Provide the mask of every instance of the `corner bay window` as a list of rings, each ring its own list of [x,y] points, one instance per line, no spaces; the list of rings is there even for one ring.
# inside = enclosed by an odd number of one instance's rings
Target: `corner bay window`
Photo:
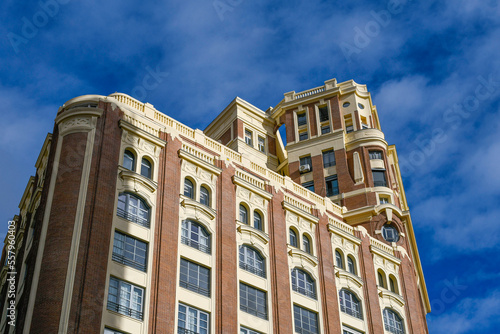
[[[239,267],[242,269],[264,278],[266,277],[265,268],[265,264],[264,259],[257,250],[252,247],[246,245],[242,245],[239,249]]]
[[[199,250],[210,255],[211,251],[210,240],[210,235],[204,227],[197,223],[189,220],[182,221],[181,242],[184,244]]]
[[[118,199],[117,215],[125,219],[133,222],[148,228],[150,227],[150,209],[147,205],[144,200],[132,194],[128,193],[120,193]]]
[[[262,291],[240,282],[240,310],[258,317],[267,320],[267,299],[266,292]]]
[[[188,306],[183,304],[179,304],[178,321],[178,334],[210,334],[209,323],[209,314],[196,308]]]
[[[111,276],[110,281],[108,295],[107,309],[122,314],[141,320],[143,319],[143,299],[144,289]]]

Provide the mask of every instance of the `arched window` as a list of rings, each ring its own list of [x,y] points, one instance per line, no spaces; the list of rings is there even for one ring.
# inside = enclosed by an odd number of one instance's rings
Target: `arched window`
[[[262,221],[261,215],[258,212],[254,211],[254,228],[259,230],[263,230]]]
[[[186,178],[184,182],[184,195],[189,198],[194,199],[194,186],[192,181]]]
[[[362,313],[361,310],[361,304],[357,297],[351,292],[347,290],[343,289],[339,291],[339,297],[340,301],[341,311],[357,318],[362,319],[363,319]]]
[[[145,158],[143,158],[141,162],[141,175],[142,175],[148,178],[151,178],[152,172],[152,166],[150,161],[149,161]]]
[[[383,270],[378,270],[378,285],[383,288],[387,288],[386,284],[385,283],[385,274],[381,271]]]
[[[336,250],[335,252],[336,262],[336,266],[339,268],[344,269],[343,258],[341,253],[339,252],[341,251]]]
[[[397,282],[394,276],[392,275],[390,275],[389,278],[390,291],[394,293],[398,293]]]
[[[206,229],[202,226],[196,222],[190,220],[186,220],[182,222],[181,241],[182,243],[206,253],[211,254],[210,235]]]
[[[290,246],[297,247],[297,235],[294,230],[290,228],[289,231]]]
[[[248,211],[244,205],[242,204],[240,204],[239,209],[239,217],[240,222],[245,223],[243,224],[248,224]]]
[[[316,299],[315,283],[312,277],[306,272],[298,268],[294,268],[291,273],[292,281],[292,289],[297,292],[301,294],[305,295],[314,299]]]
[[[307,253],[311,254],[311,243],[309,237],[304,234],[303,237],[303,251]]]
[[[201,186],[200,189],[200,203],[207,206],[210,206],[210,195],[209,191],[205,186]]]
[[[121,193],[118,198],[117,215],[123,218],[148,228],[150,227],[150,209],[144,200],[137,196],[133,194],[127,193]]]
[[[405,333],[402,319],[401,318],[397,313],[390,309],[386,308],[383,312],[384,322],[385,328],[388,332],[396,334],[403,334]]]
[[[125,150],[123,160],[123,167],[132,171],[135,171],[135,155],[129,150]]]
[[[349,255],[347,258],[347,267],[349,272],[355,275],[356,275],[356,268],[354,259]]]
[[[240,268],[262,277],[266,278],[265,269],[265,264],[264,259],[257,250],[251,247],[246,245],[242,245],[239,249],[239,264]]]

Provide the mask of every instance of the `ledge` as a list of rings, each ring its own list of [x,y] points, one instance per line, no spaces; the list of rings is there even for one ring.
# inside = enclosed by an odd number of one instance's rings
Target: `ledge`
[[[268,200],[271,200],[272,196],[272,194],[254,185],[235,175],[232,178],[233,183],[237,185],[241,186],[253,192],[258,194],[264,198]]]
[[[349,281],[352,281],[358,288],[362,287],[363,283],[362,279],[358,276],[342,269],[338,268],[336,268],[335,276],[339,278],[344,278]]]
[[[314,267],[318,265],[318,261],[316,257],[297,248],[293,248],[288,251],[289,255],[295,258],[299,258],[301,261],[304,260]]]
[[[248,225],[242,223],[237,227],[237,231],[242,234],[247,234],[251,237],[253,236],[265,244],[268,244],[269,240],[269,236],[264,232],[251,227]]]
[[[319,222],[319,218],[289,203],[284,200],[282,203],[282,205],[284,209],[292,212],[304,218],[317,224]]]
[[[150,141],[156,145],[161,148],[165,147],[165,146],[167,142],[145,131],[138,127],[133,125],[125,120],[121,119],[119,122],[119,126],[122,128],[139,136],[146,140]]]
[[[362,241],[362,240],[347,232],[341,229],[334,226],[333,224],[329,223],[328,226],[328,231],[331,233],[335,233],[347,239],[357,245],[360,245]]]
[[[213,209],[196,201],[181,195],[181,206],[186,207],[191,207],[195,208],[195,211],[201,211],[204,215],[208,216],[211,220],[215,219],[216,215],[216,211]]]
[[[182,149],[179,149],[178,154],[179,157],[184,160],[189,161],[217,175],[220,175],[222,171],[223,170],[201,159],[186,151]]]
[[[140,185],[145,187],[147,189],[152,193],[155,193],[157,189],[157,182],[156,182],[137,173],[129,170],[123,167],[124,166],[119,166],[118,169],[120,178],[126,182],[127,180],[131,180],[135,183],[139,183]]]
[[[379,287],[379,296],[384,299],[388,299],[392,302],[393,301],[397,303],[400,307],[404,307],[405,303],[403,297],[398,294],[395,293],[385,289],[383,289]]]

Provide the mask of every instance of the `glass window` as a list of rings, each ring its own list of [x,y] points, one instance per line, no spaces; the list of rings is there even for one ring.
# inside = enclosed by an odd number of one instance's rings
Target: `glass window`
[[[314,299],[316,299],[315,283],[311,276],[306,272],[298,268],[294,268],[291,273],[292,285],[292,289],[297,292],[301,294],[305,295]]]
[[[363,319],[361,311],[361,306],[359,301],[355,295],[349,291],[344,289],[342,289],[339,293],[339,297],[340,301],[341,311],[345,313],[360,319]]]
[[[330,125],[323,125],[321,128],[321,134],[325,134],[330,133]]]
[[[404,334],[404,328],[402,319],[400,318],[398,314],[390,309],[386,308],[387,309],[384,309],[383,313],[385,328],[388,332],[396,334]]]
[[[305,140],[308,139],[308,132],[306,131],[299,133],[299,141]]]
[[[344,109],[345,108],[350,106],[350,103],[348,102],[344,102],[343,105]]]
[[[298,126],[306,125],[307,123],[307,117],[305,112],[298,114],[297,115]]]
[[[397,230],[394,226],[387,224],[385,224],[382,228],[382,235],[385,240],[389,242],[397,242],[399,239],[399,234]]]
[[[364,105],[360,103],[358,103],[358,107],[361,109],[364,109]]]
[[[314,181],[309,181],[311,182],[306,182],[302,184],[303,187],[313,192],[314,192]]]
[[[263,319],[267,319],[267,299],[266,292],[259,290],[240,282],[240,310],[245,312],[256,316]]]
[[[201,186],[200,189],[200,203],[207,206],[210,206],[210,195],[208,190],[205,186]]]
[[[364,334],[360,332],[351,328],[345,327],[343,327],[343,334]]]
[[[391,292],[396,293],[397,293],[395,279],[393,277],[389,277],[390,289]]]
[[[319,108],[319,114],[320,122],[324,122],[329,120],[329,118],[328,107],[326,106]]]
[[[240,222],[245,223],[243,224],[248,224],[248,211],[244,205],[240,204],[239,209],[239,218]]]
[[[355,275],[356,273],[355,263],[352,257],[350,256],[348,256],[347,259],[347,267],[349,272]]]
[[[378,285],[383,288],[386,288],[383,274],[379,271],[378,272]]]
[[[125,333],[120,331],[114,330],[107,328],[104,329],[104,334],[125,334]]]
[[[336,261],[336,266],[339,268],[344,269],[343,258],[341,253],[337,250],[335,251]]]
[[[370,160],[382,159],[382,152],[380,151],[369,151],[369,156]]]
[[[186,178],[184,182],[184,195],[189,198],[194,199],[194,189],[193,182]]]
[[[338,182],[337,175],[332,175],[334,176],[330,176],[325,179],[326,187],[326,193],[327,197],[328,197],[340,194],[339,193]]]
[[[245,140],[246,144],[250,145],[248,146],[253,146],[252,133],[251,131],[247,130],[245,130]]]
[[[335,166],[336,162],[335,161],[335,157],[334,150],[323,151],[323,160],[324,168]]]
[[[290,245],[294,247],[297,247],[297,236],[294,230],[290,228],[289,231]]]
[[[380,202],[381,206],[382,204],[386,204],[389,203],[389,199],[386,197],[381,197],[383,196],[379,197]]]
[[[179,304],[178,325],[178,334],[210,334],[209,321],[209,314],[200,310],[199,309],[182,304]]]
[[[372,170],[372,173],[375,187],[380,186],[385,187],[387,186],[386,181],[385,174],[385,170]]]
[[[113,247],[113,251],[112,258],[115,261],[142,271],[146,273],[147,263],[147,243],[144,242],[119,232],[115,231]]]
[[[259,151],[263,152],[264,154],[265,152],[265,140],[264,138],[259,136],[258,139],[258,147]]]
[[[246,245],[242,245],[239,249],[239,267],[244,270],[248,271],[261,277],[266,277],[265,268],[265,264],[264,259],[257,250],[251,247]]]
[[[254,211],[254,228],[259,230],[263,230],[262,221],[261,215],[258,212]]]
[[[143,158],[141,162],[141,175],[142,175],[148,178],[151,178],[152,172],[152,166],[150,162],[147,159]]]
[[[240,327],[240,334],[261,334],[261,333],[244,327]]]
[[[187,289],[208,297],[210,297],[210,269],[204,267],[190,261],[181,258],[180,269],[180,286]]]
[[[211,253],[210,240],[210,235],[204,227],[197,223],[189,220],[182,221],[181,241],[182,243],[206,253],[209,254]]]
[[[353,125],[348,125],[350,126],[346,126],[346,133],[350,133],[354,131],[354,129]]]
[[[300,166],[310,165],[309,166],[309,171],[312,171],[312,163],[311,156],[300,157]]]
[[[311,243],[309,237],[304,234],[303,237],[303,251],[307,253],[311,254]]]
[[[123,167],[132,171],[135,171],[135,156],[131,151],[127,150],[125,150],[123,160]]]
[[[150,227],[150,210],[145,201],[138,197],[132,194],[128,193],[121,193],[118,198],[117,215],[123,218],[148,228]]]
[[[295,332],[298,333],[308,334],[319,333],[317,314],[304,308],[294,305],[294,316]]]
[[[129,316],[136,319],[142,320],[143,316],[143,312],[142,310],[144,289],[111,276],[110,281],[108,295],[107,309],[115,312]]]

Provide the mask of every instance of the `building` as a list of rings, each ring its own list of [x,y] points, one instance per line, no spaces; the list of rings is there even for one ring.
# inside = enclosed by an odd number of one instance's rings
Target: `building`
[[[1,271],[1,333],[254,333],[312,333],[375,334],[428,333],[425,316],[430,307],[395,148],[384,140],[376,110],[366,86],[350,81],[338,83],[332,78],[322,86],[300,93],[288,92],[277,106],[264,111],[239,98],[234,99],[204,131],[191,129],[146,104],[118,92],[109,96],[87,95],[68,100],[58,111],[52,135],[48,134],[36,163],[36,175],[30,178],[15,217],[15,288],[8,264]],[[8,310],[15,307],[16,327],[9,326]],[[7,236],[1,260],[9,264],[8,241]],[[286,134],[286,146],[281,139],[280,131]]]

